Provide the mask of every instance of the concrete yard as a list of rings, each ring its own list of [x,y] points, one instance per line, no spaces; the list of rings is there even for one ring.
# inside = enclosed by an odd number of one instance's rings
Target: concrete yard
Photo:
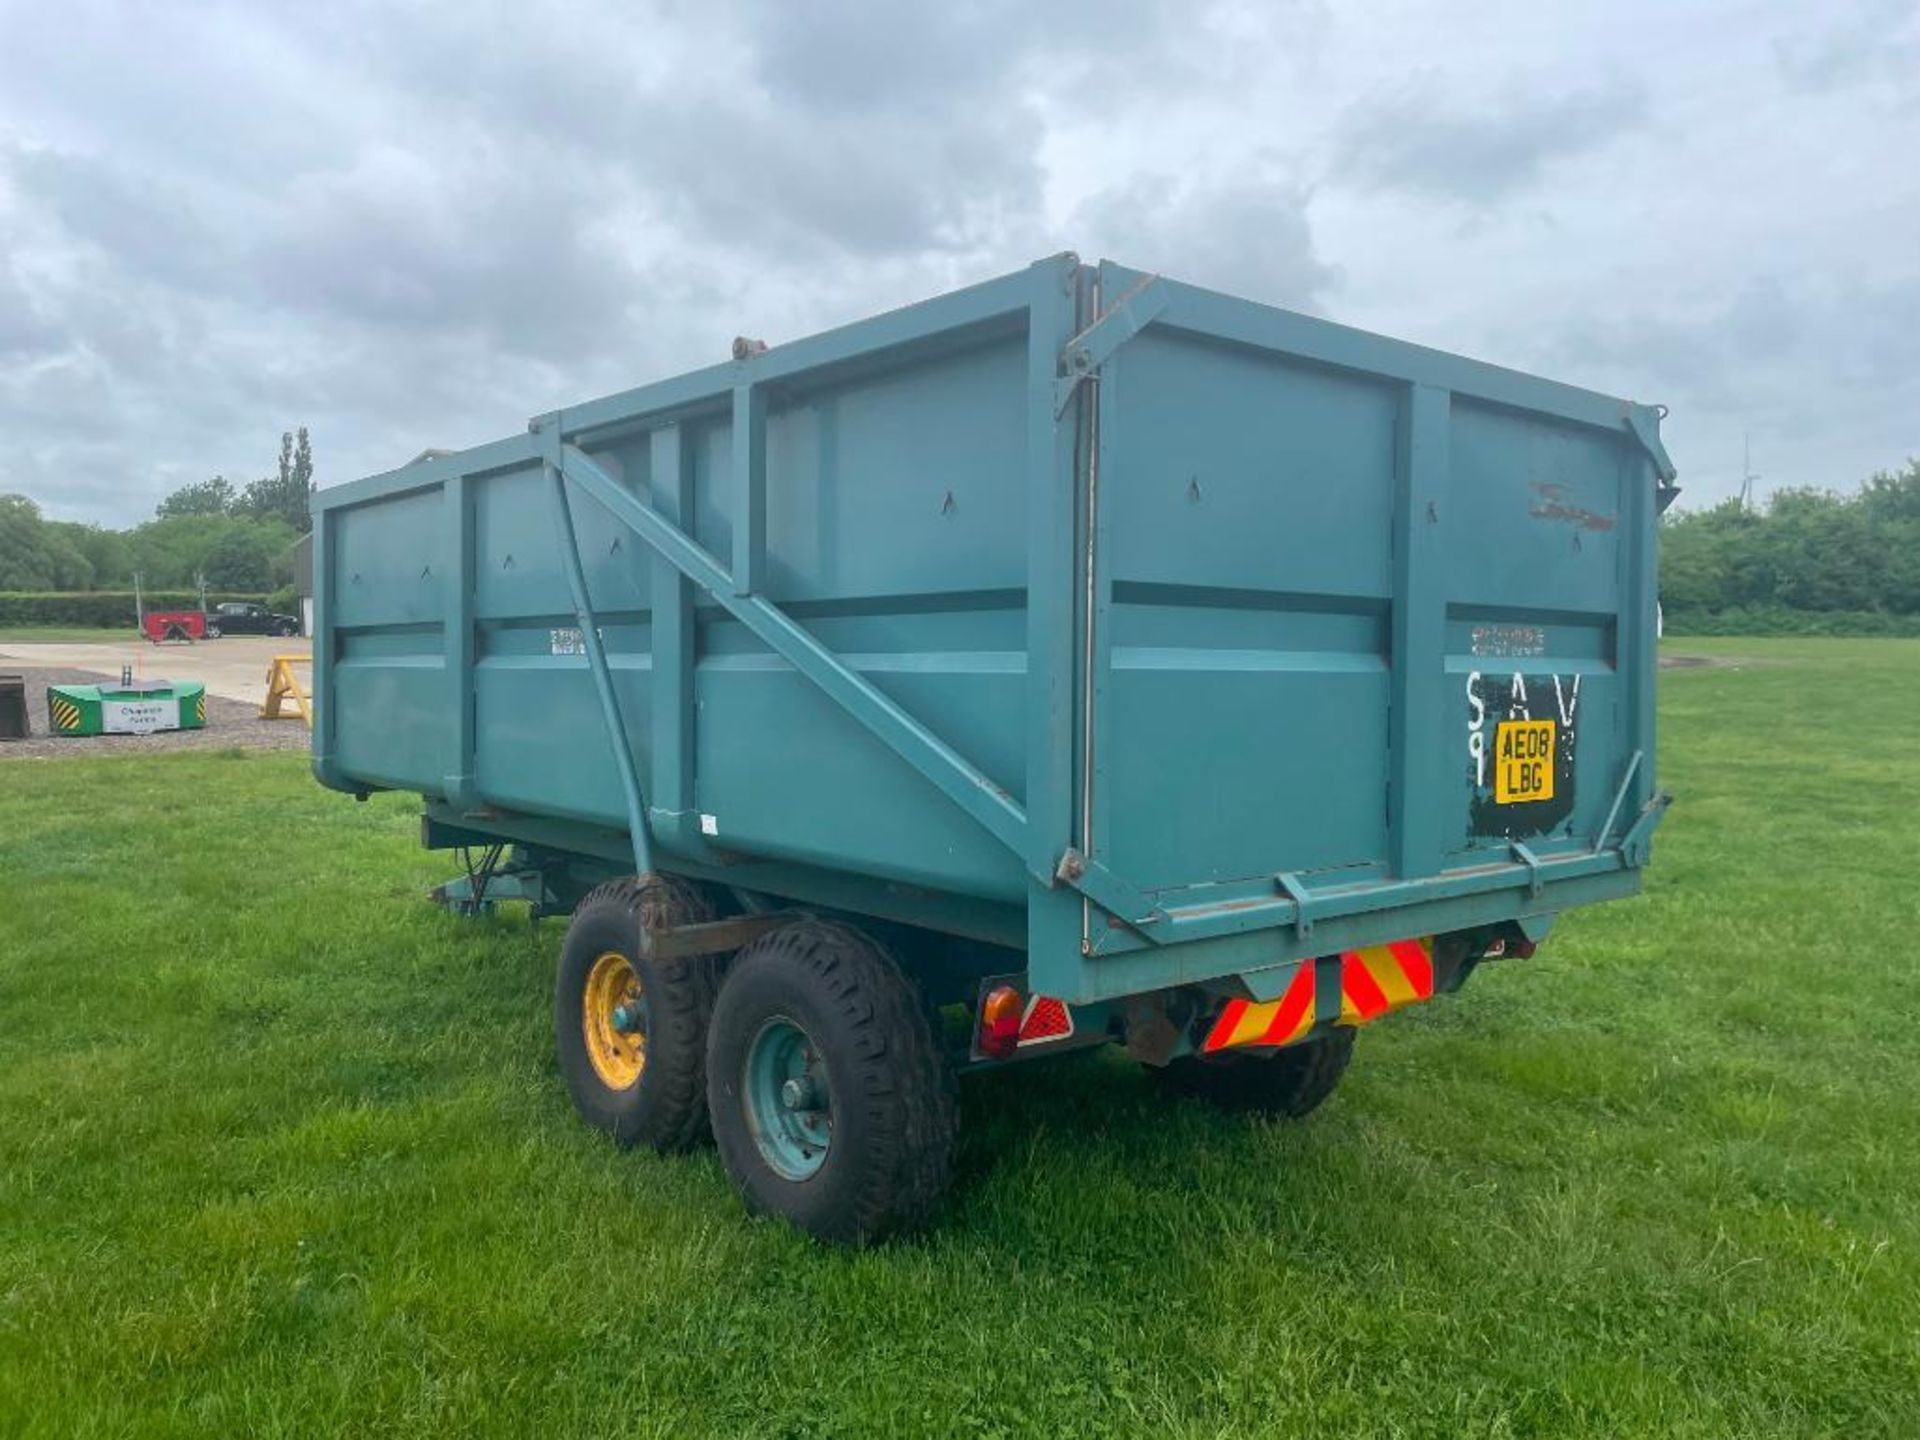
[[[155,645],[131,636],[123,643],[24,643],[0,641],[0,671],[52,668],[83,670],[117,680],[125,664],[134,664],[136,676],[203,681],[210,695],[259,706],[267,692],[267,673],[274,657],[285,654],[309,655],[307,639],[239,635],[188,645]],[[307,678],[303,670],[299,674],[304,689]]]
[[[253,749],[306,749],[311,743],[308,729],[295,712],[290,719],[264,720],[258,715],[267,691],[267,672],[275,655],[307,654],[307,641],[257,637],[232,637],[191,646],[153,646],[137,640],[126,643],[0,643],[0,673],[23,673],[33,734],[29,740],[0,742],[0,760],[85,757],[161,750],[242,747]],[[161,732],[151,735],[60,736],[49,733],[46,691],[50,684],[117,682],[126,663],[142,678],[203,681],[208,691],[208,723],[204,729]],[[294,672],[304,690],[311,680],[303,665]]]

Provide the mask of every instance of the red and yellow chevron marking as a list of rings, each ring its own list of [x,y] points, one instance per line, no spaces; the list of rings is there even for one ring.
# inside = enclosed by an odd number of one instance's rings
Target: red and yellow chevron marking
[[[1428,999],[1433,994],[1432,938],[1423,938],[1341,953],[1341,1012],[1337,1023],[1357,1027],[1405,1005]],[[1306,1037],[1313,1027],[1316,1014],[1316,963],[1301,963],[1281,998],[1270,1002],[1229,1000],[1201,1045],[1203,1054],[1245,1045],[1286,1046]]]
[[[1300,964],[1282,997],[1272,1002],[1254,1002],[1238,999],[1228,1001],[1202,1046],[1203,1054],[1236,1046],[1256,1044],[1275,1046],[1290,1044],[1306,1036],[1315,1020],[1315,964],[1310,961]]]
[[[1401,941],[1342,954],[1342,1004],[1339,1025],[1359,1026],[1403,1006],[1429,999],[1433,992],[1433,970],[1431,958],[1431,938]]]

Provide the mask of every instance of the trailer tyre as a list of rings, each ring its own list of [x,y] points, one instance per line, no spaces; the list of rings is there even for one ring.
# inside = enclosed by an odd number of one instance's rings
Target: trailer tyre
[[[1296,1118],[1307,1116],[1330,1096],[1350,1063],[1356,1034],[1352,1028],[1336,1028],[1323,1036],[1264,1055],[1230,1054],[1215,1058],[1183,1057],[1151,1071],[1163,1087],[1177,1094],[1194,1096],[1225,1109],[1250,1110]]]
[[[720,992],[709,1036],[707,1072],[712,1131],[728,1175],[751,1214],[777,1216],[822,1240],[855,1245],[924,1223],[947,1186],[957,1131],[955,1079],[914,986],[881,947],[848,926],[804,919],[775,931],[741,949]]]
[[[673,1153],[693,1147],[706,1136],[705,1071],[706,1032],[725,959],[713,955],[648,961],[639,954],[639,930],[712,920],[712,907],[696,888],[672,877],[652,875],[609,882],[589,893],[576,908],[561,949],[554,994],[556,1050],[566,1087],[580,1116],[622,1144]]]

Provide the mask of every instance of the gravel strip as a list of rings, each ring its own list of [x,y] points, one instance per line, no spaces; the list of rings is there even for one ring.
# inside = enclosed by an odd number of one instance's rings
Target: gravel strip
[[[0,741],[0,762],[12,759],[63,759],[237,747],[280,750],[309,750],[310,742],[308,727],[299,720],[261,720],[254,705],[208,694],[207,723],[204,729],[161,732],[146,736],[118,735],[75,737],[50,735],[46,693],[49,685],[117,682],[118,676],[80,670],[28,667],[0,659],[0,673],[19,673],[25,677],[28,713],[34,737],[23,741]]]

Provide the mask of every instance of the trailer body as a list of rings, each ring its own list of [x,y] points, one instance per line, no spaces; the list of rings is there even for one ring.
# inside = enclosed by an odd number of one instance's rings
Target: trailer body
[[[1035,989],[1081,1004],[1191,983],[1273,999],[1303,960],[1399,939],[1513,926],[1534,935],[1561,909],[1634,892],[1661,807],[1654,765],[1655,518],[1673,479],[1652,409],[1146,275],[1063,255],[1002,279],[704,370],[537,418],[523,434],[316,495],[315,772],[337,790],[417,790],[442,838],[491,838],[623,868],[636,850],[653,867],[1022,951]]]
[[[956,1115],[942,1073],[1114,1039],[1186,1092],[1300,1116],[1332,1090],[1362,1023],[1460,984],[1484,958],[1530,953],[1561,910],[1636,892],[1665,804],[1655,774],[1655,518],[1675,492],[1657,410],[1102,263],[1061,255],[1006,277],[770,350],[736,341],[734,361],[538,417],[513,437],[317,493],[315,504],[314,772],[330,788],[419,792],[425,842],[468,857],[440,898],[467,911],[516,897],[573,917],[558,961],[554,1013],[562,1073],[583,1116],[627,1142],[679,1149],[709,1124],[743,1199],[830,1239],[856,1239],[923,1218],[945,1182]],[[967,1004],[970,1039],[951,1052],[919,1002]]]

